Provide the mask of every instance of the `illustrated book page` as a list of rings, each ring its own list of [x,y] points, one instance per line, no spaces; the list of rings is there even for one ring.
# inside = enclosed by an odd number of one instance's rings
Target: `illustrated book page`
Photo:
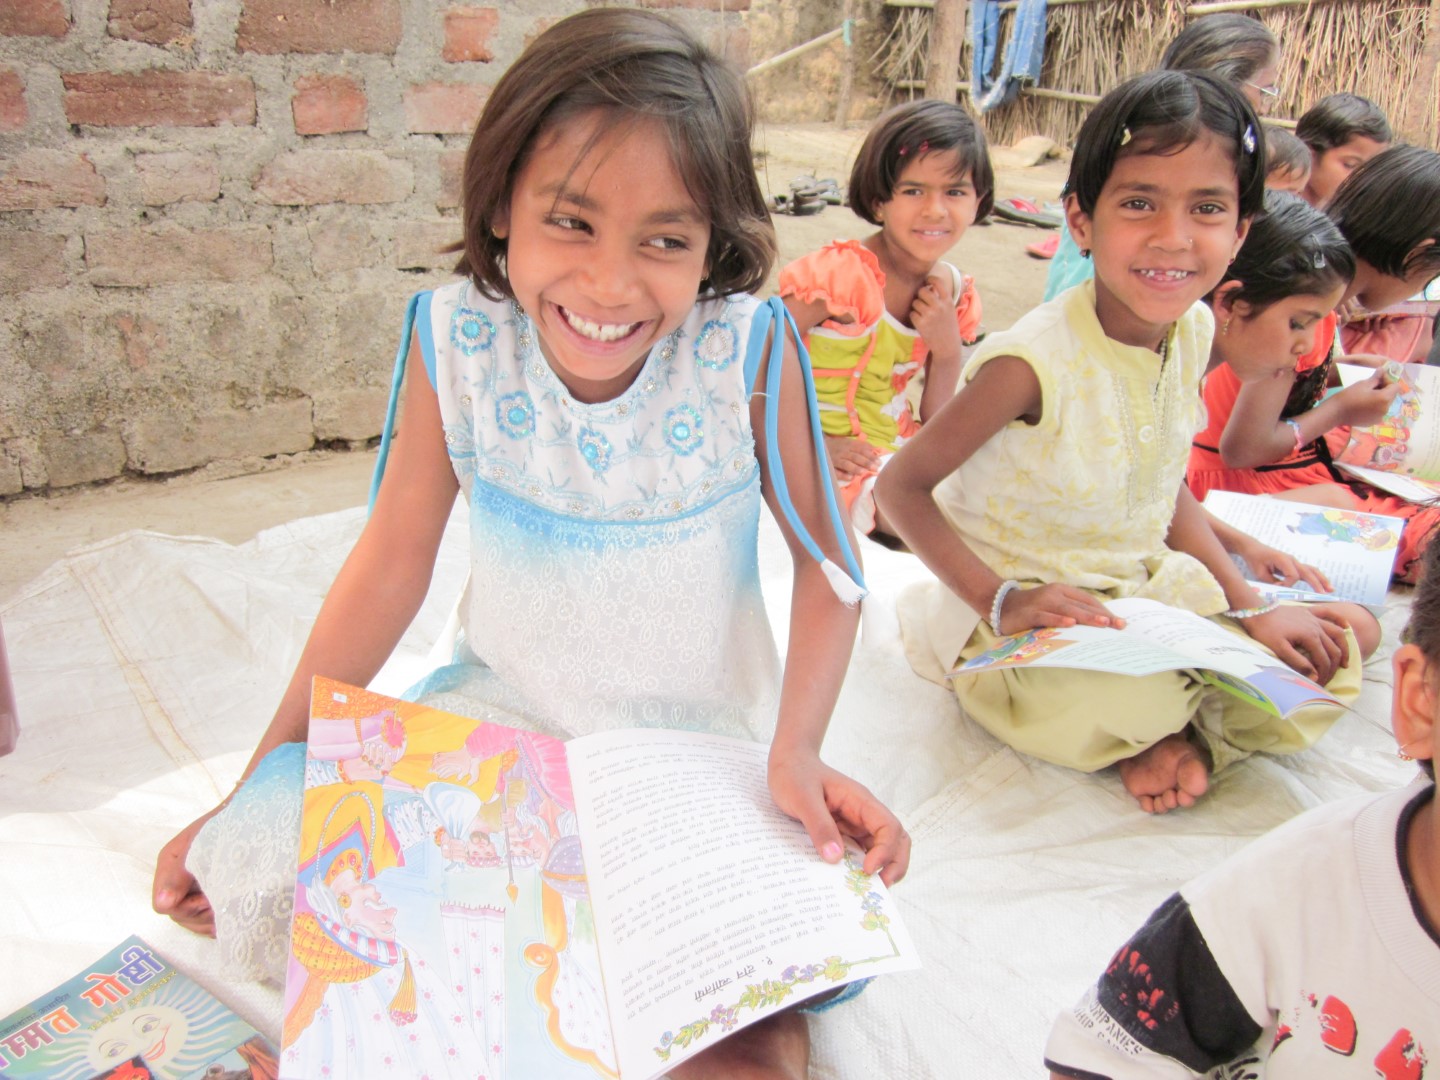
[[[1075,668],[1138,676],[1174,670],[1194,670],[1200,678],[1283,718],[1306,704],[1339,703],[1327,691],[1289,667],[1241,634],[1233,633],[1203,617],[1152,600],[1134,598],[1107,602],[1105,607],[1125,620],[1124,628],[1077,626],[1065,628],[1040,628],[1004,638],[994,648],[960,665],[953,674],[981,673],[1023,666],[1035,668]]]
[[[0,1078],[57,1080],[88,1080],[99,1077],[125,1077],[131,1080],[212,1080],[216,1077],[267,1080],[276,1076],[276,1051],[266,1039],[203,988],[167,962],[138,937],[131,936],[64,983],[0,1021]]]
[[[1326,507],[1256,495],[1213,490],[1204,499],[1205,508],[1230,525],[1299,560],[1318,567],[1330,581],[1335,597],[1377,607],[1385,603],[1404,522],[1401,518]]]
[[[1354,467],[1415,477],[1440,483],[1440,418],[1436,415],[1440,404],[1440,369],[1421,364],[1400,364],[1402,390],[1378,425],[1351,428],[1349,443],[1335,461],[1337,465],[1348,470]],[[1357,365],[1338,365],[1342,383],[1347,386],[1355,382],[1379,377],[1377,371]]]
[[[512,727],[469,719],[318,678],[314,682],[282,1041],[281,1076],[555,1078],[650,1078],[774,1007],[887,968],[871,958],[903,942],[882,887],[846,865],[825,865],[768,796],[762,746],[686,733],[625,732],[562,742]],[[803,870],[820,868],[847,902],[817,969],[765,968],[762,947],[778,964],[815,916],[814,899]],[[745,1004],[727,985],[726,1016],[711,1016],[722,999],[694,982],[737,981],[746,965],[755,988]],[[696,760],[692,743],[708,751],[709,775],[697,780],[679,768]],[[654,739],[632,773],[628,737]],[[851,925],[864,922],[865,953],[851,949]],[[753,810],[737,800],[742,789],[761,803]],[[774,879],[770,900],[758,886]],[[726,906],[749,891],[746,905]]]

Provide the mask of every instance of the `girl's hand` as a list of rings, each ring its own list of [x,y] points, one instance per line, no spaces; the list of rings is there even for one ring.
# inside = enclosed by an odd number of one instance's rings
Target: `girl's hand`
[[[1077,625],[1123,628],[1124,620],[1114,615],[1093,595],[1075,587],[1059,583],[1051,583],[1037,587],[1012,590],[1004,600],[998,626],[993,628],[997,634],[1016,634],[1039,627],[1067,627]]]
[[[911,324],[925,342],[932,355],[959,360],[961,344],[955,308],[955,298],[950,295],[951,284],[948,273],[943,276],[931,274],[917,292],[910,311]]]
[[[1368,378],[1339,391],[1335,396],[1344,418],[1343,422],[1352,426],[1363,427],[1378,423],[1385,415],[1402,388],[1400,383],[1377,385],[1377,380]]]
[[[1337,671],[1348,663],[1348,644],[1343,620],[1332,613],[1318,614],[1296,606],[1283,605],[1272,612],[1242,620],[1241,625],[1253,639],[1267,646],[1288,666],[1323,686],[1329,683]]]
[[[1263,582],[1272,582],[1288,587],[1302,581],[1318,592],[1325,593],[1331,592],[1333,587],[1322,571],[1316,567],[1300,562],[1290,555],[1252,539],[1247,543],[1236,543],[1234,553],[1240,556],[1249,568],[1253,579]]]
[[[803,824],[818,853],[826,862],[837,863],[843,855],[842,833],[857,842],[865,852],[864,871],[871,874],[878,873],[887,887],[899,881],[907,871],[910,854],[911,840],[897,818],[863,785],[826,765],[814,754],[794,759],[777,759],[772,751],[768,771],[770,788],[777,807]]]
[[[825,445],[832,469],[840,482],[847,482],[878,470],[881,455],[875,447],[861,439],[853,437],[825,436]]]
[[[206,822],[223,808],[223,803],[187,826],[164,846],[158,855],[152,887],[152,907],[158,914],[165,915],[195,933],[215,937],[214,915],[209,901],[186,866],[186,858],[195,837]]]

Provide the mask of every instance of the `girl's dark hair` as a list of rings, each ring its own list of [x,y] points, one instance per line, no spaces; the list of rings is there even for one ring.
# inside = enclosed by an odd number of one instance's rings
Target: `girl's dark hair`
[[[1389,148],[1357,167],[1341,184],[1324,210],[1347,239],[1355,256],[1384,274],[1401,278],[1424,266],[1440,274],[1440,153],[1421,147],[1403,145]],[[1417,247],[1427,240],[1433,242],[1417,251]]]
[[[1278,42],[1270,30],[1259,20],[1240,14],[1226,13],[1202,17],[1184,28],[1165,50],[1160,63],[1161,69],[1207,71],[1225,78],[1237,87],[1251,80],[1257,72],[1276,61]]]
[[[1389,144],[1394,136],[1386,115],[1373,101],[1352,93],[1337,93],[1325,97],[1305,112],[1297,123],[1295,135],[1317,155],[1325,151],[1344,144],[1357,135],[1368,137],[1376,142]]]
[[[1304,174],[1310,171],[1312,164],[1311,152],[1307,145],[1294,134],[1286,129],[1277,127],[1267,127],[1265,131],[1267,159],[1267,177],[1281,170]]]
[[[959,176],[968,173],[978,197],[976,221],[984,220],[994,205],[994,179],[985,136],[968,112],[959,105],[928,98],[898,105],[881,116],[868,133],[858,154],[849,179],[847,205],[866,222],[880,225],[874,209],[891,199],[905,165],[927,154],[953,151],[959,159]]]
[[[1244,301],[1257,312],[1286,297],[1300,295],[1322,295],[1353,279],[1356,261],[1342,234],[1325,214],[1287,192],[1267,191],[1263,212],[1254,219],[1239,253],[1224,278],[1241,282],[1232,299]]]
[[[492,299],[512,296],[505,269],[506,242],[493,234],[491,224],[508,212],[513,185],[539,138],[568,121],[599,110],[609,118],[594,139],[616,124],[650,121],[659,125],[668,139],[672,163],[711,227],[705,288],[716,296],[759,289],[776,257],[775,234],[751,160],[752,103],[740,76],[665,16],[641,10],[598,7],[569,16],[543,32],[502,76],[488,98],[466,154],[463,177],[463,252],[456,269]]]
[[[1261,210],[1264,195],[1265,151],[1263,128],[1247,99],[1230,82],[1206,72],[1160,70],[1134,76],[1106,94],[1087,116],[1077,138],[1065,191],[1076,195],[1082,212],[1092,216],[1102,188],[1120,157],[1135,154],[1178,154],[1208,131],[1220,139],[1232,152],[1238,189],[1240,217],[1249,219]]]
[[[1433,529],[1428,536],[1418,581],[1412,599],[1410,620],[1402,634],[1402,642],[1418,645],[1424,656],[1432,678],[1440,678],[1440,535]],[[1419,762],[1420,767],[1433,780],[1435,776],[1433,759],[1424,759]]]

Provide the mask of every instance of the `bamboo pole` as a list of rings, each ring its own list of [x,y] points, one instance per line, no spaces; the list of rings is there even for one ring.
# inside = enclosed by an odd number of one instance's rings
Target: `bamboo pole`
[[[1199,16],[1224,12],[1246,11],[1257,9],[1298,6],[1307,6],[1320,0],[1219,0],[1215,2],[1191,4],[1185,8],[1187,16]]]
[[[776,55],[749,68],[745,73],[747,78],[753,77],[825,45],[841,37],[846,29],[842,26]]]
[[[967,0],[935,0],[929,33],[924,95],[928,98],[955,102],[953,87],[959,67]]]
[[[842,12],[843,21],[842,26],[844,46],[844,57],[841,69],[835,117],[835,124],[843,131],[848,125],[849,113],[854,79],[855,53],[852,36],[853,21],[855,0],[844,0]]]

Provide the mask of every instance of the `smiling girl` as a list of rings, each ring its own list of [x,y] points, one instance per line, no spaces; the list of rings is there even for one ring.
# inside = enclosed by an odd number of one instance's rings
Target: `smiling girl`
[[[1006,635],[1044,626],[1119,626],[1101,602],[1138,595],[1208,616],[1270,648],[1282,661],[1347,699],[1358,691],[1360,652],[1343,621],[1368,617],[1359,609],[1325,614],[1265,604],[1239,573],[1183,482],[1187,450],[1199,419],[1197,387],[1210,357],[1214,320],[1202,299],[1221,283],[1263,198],[1264,152],[1256,113],[1231,85],[1210,75],[1180,71],[1139,75],[1102,98],[1081,129],[1067,187],[1066,216],[1076,243],[1093,258],[1096,276],[1026,315],[1010,331],[989,336],[962,372],[963,388],[892,461],[877,483],[876,500],[901,537],[935,572],[938,582],[901,596],[901,621],[912,666],[936,680]],[[1297,751],[1317,739],[1343,710],[1311,706],[1282,721],[1178,671],[1139,677],[1088,671],[1019,668],[950,680],[964,711],[1009,745],[1044,759],[1089,772],[1117,763],[1126,789],[1151,813],[1190,805],[1207,789],[1211,773],[1252,750]]]
[[[848,204],[858,216],[880,229],[862,240],[839,240],[784,267],[778,288],[805,339],[813,362],[828,454],[856,529],[890,531],[876,516],[872,491],[875,477],[889,456],[953,395],[958,379],[962,345],[973,343],[979,332],[982,307],[972,279],[941,259],[993,202],[993,175],[983,134],[964,109],[953,103],[922,99],[896,107],[879,119],[862,144],[849,180]],[[924,386],[913,406],[907,391],[916,375]]]
[[[389,655],[423,600],[456,494],[468,504],[472,575],[462,612],[464,637],[454,662],[411,692],[440,708],[565,737],[626,726],[674,727],[770,740],[769,781],[777,806],[803,821],[821,858],[840,860],[843,831],[867,847],[866,868],[893,882],[905,872],[910,842],[896,819],[866,788],[822,763],[819,751],[857,631],[858,570],[842,523],[825,512],[830,493],[793,340],[770,348],[784,310],[744,295],[764,282],[776,252],[773,232],[750,158],[751,113],[742,80],[662,15],[600,7],[566,18],[537,37],[491,92],[465,160],[462,279],[413,299],[404,334],[406,408],[370,519],[325,601],[282,703],[245,772],[237,807],[280,745],[304,739],[312,678],[319,673],[363,687]],[[766,1019],[676,1068],[674,1076],[803,1076],[810,1046],[804,1017],[791,1012]],[[776,514],[794,557],[791,635],[783,681],[759,586],[756,543],[761,495]],[[155,880],[155,908],[202,932],[215,928],[209,900],[185,866],[186,851],[212,811],[162,850]],[[280,891],[294,875],[293,837],[274,837]],[[288,776],[270,819],[300,797],[300,775]],[[256,890],[278,888],[256,871]]]

